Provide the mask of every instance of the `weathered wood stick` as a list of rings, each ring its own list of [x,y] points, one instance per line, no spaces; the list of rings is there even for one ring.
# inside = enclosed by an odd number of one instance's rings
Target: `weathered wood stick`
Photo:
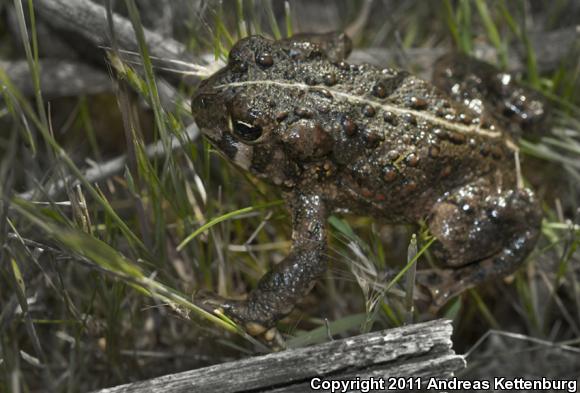
[[[40,17],[53,28],[76,33],[91,42],[96,46],[110,46],[110,41],[108,34],[108,25],[105,7],[88,0],[41,0],[34,3],[35,9]],[[146,41],[149,45],[151,55],[164,59],[183,59],[185,48],[183,44],[171,38],[165,37],[146,29],[144,32]],[[133,27],[130,21],[114,13],[113,17],[116,37],[120,48],[138,52],[138,46]]]
[[[355,49],[348,60],[356,63],[369,63],[381,67],[387,65],[397,64],[403,68],[410,67],[419,68],[419,76],[430,80],[433,62],[441,56],[448,52],[449,48],[444,47],[424,48],[408,48],[403,51],[376,47],[368,47],[360,49]],[[548,72],[557,68],[570,57],[570,53],[580,53],[580,24],[548,32],[542,32],[530,33],[530,40],[536,56],[537,65],[539,72]],[[525,56],[526,48],[521,44],[515,42],[513,51],[509,51],[508,58],[507,70],[511,72],[518,72],[525,71],[527,67]],[[478,59],[492,63],[496,61],[497,49],[485,43],[475,42],[474,52]]]
[[[89,0],[43,0],[35,3],[39,16],[54,28],[77,33],[96,45],[108,45],[106,13],[104,7]],[[557,67],[559,63],[573,48],[580,38],[580,26],[573,26],[550,32],[530,33],[531,42],[536,54],[539,71],[548,71]],[[173,39],[162,36],[152,31],[145,30],[145,35],[152,55],[164,59],[178,60],[188,62],[193,61],[187,53],[183,44]],[[360,50],[355,50],[350,59],[356,63],[367,62],[382,66],[395,63],[401,63],[400,51],[381,48],[367,48]],[[137,44],[131,24],[127,19],[115,14],[114,19],[115,29],[120,47],[137,52]],[[413,48],[406,51],[406,57],[413,60],[414,64],[427,68],[442,54],[448,50],[443,48]],[[483,44],[478,46],[476,50],[482,59],[490,61],[495,55],[496,50],[491,46]],[[519,71],[525,69],[525,65],[520,55],[510,54],[508,68],[512,71]],[[170,67],[186,71],[192,71],[189,67],[175,63]],[[525,52],[522,48],[519,52]]]
[[[466,365],[463,357],[454,353],[451,340],[452,326],[450,320],[436,320],[428,322],[401,327],[328,342],[314,346],[290,350],[216,365],[101,390],[94,393],[126,393],[135,392],[146,393],[161,392],[165,393],[192,392],[240,392],[251,391],[287,393],[309,391],[312,378],[340,380],[399,377],[449,378]]]
[[[122,172],[125,168],[127,161],[127,155],[124,154],[107,161],[99,163],[83,170],[83,176],[87,181],[92,183],[101,181]],[[171,142],[170,147],[171,151],[177,150],[182,148],[184,143],[193,141],[197,139],[200,133],[199,129],[196,124],[192,122],[185,130],[181,140],[174,136],[171,136]],[[62,179],[59,179],[52,183],[48,184],[43,192],[50,197],[54,197],[64,190],[68,182],[76,182],[73,176]],[[151,159],[162,157],[167,154],[162,141],[159,139],[146,147],[146,155]],[[18,197],[27,200],[32,200],[38,191],[37,188],[18,194]]]
[[[105,8],[88,0],[40,0],[35,3],[35,7],[43,20],[54,28],[77,33],[96,45],[109,45],[107,37],[107,24]],[[530,40],[536,54],[539,71],[549,71],[558,66],[561,60],[566,58],[580,39],[580,24],[549,32],[530,33]],[[152,55],[164,59],[180,60],[187,62],[193,60],[187,53],[183,44],[171,38],[163,37],[155,32],[145,29],[145,37]],[[356,62],[368,62],[382,66],[400,62],[401,51],[381,48],[366,48],[361,50],[355,50],[350,60]],[[136,51],[138,47],[131,24],[127,19],[115,14],[114,19],[115,29],[120,47],[124,49]],[[449,50],[444,48],[415,48],[408,51],[407,56],[421,65],[429,66],[443,53]],[[512,54],[509,59],[508,69],[512,71],[519,71],[524,70],[526,66],[520,55]],[[491,45],[478,45],[476,50],[484,60],[489,60],[494,57],[496,50]],[[192,69],[172,63],[172,68],[189,71]],[[525,48],[519,48],[520,53],[525,52]]]
[[[113,84],[108,74],[92,66],[77,60],[45,59],[39,60],[40,78],[40,83],[43,97],[48,100],[56,98],[65,97],[94,94],[113,91]],[[5,69],[8,76],[15,87],[25,96],[33,96],[34,92],[34,88],[27,61],[21,60],[9,62],[0,60],[0,68]]]

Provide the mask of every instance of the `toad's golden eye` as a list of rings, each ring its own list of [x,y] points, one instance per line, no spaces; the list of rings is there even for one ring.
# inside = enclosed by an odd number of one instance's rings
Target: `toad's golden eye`
[[[253,125],[247,122],[240,120],[233,120],[233,130],[234,134],[243,140],[251,142],[252,141],[256,141],[262,134],[262,127],[259,125]]]

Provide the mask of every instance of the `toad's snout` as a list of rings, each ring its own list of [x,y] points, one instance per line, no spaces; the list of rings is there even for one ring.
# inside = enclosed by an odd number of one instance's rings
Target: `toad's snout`
[[[192,114],[196,123],[204,135],[215,142],[221,139],[224,132],[228,126],[227,110],[223,104],[215,94],[214,94],[201,91],[192,96],[191,107]]]

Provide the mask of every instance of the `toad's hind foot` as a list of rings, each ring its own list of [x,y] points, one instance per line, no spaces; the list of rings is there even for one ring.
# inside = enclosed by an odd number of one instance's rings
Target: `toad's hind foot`
[[[534,247],[540,232],[541,211],[532,193],[528,189],[508,190],[498,193],[494,186],[484,179],[461,187],[433,206],[429,222],[429,228],[438,241],[432,247],[433,253],[446,268],[422,272],[418,272],[417,279],[420,285],[429,290],[435,307],[440,307],[457,294],[489,279],[502,277],[515,271]]]
[[[537,227],[531,227],[514,235],[506,247],[495,255],[459,268],[433,269],[417,272],[417,283],[428,290],[432,298],[434,311],[441,308],[447,301],[468,289],[490,279],[504,276],[513,272],[524,260],[534,247],[539,231]]]

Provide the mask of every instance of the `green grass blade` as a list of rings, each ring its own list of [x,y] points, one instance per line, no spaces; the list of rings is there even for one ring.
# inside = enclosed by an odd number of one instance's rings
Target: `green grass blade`
[[[474,300],[481,314],[488,323],[492,329],[500,330],[501,328],[499,324],[483,300],[479,295],[477,291],[473,289],[469,289],[469,293]]]
[[[472,29],[471,6],[471,0],[460,0],[458,10],[458,16],[460,28],[459,30],[460,38],[461,45],[460,46],[463,52],[468,54],[472,54],[472,40],[473,34]]]
[[[236,0],[236,15],[237,21],[236,26],[238,38],[242,38],[247,36],[248,35],[248,31],[244,17],[244,11],[243,0]]]
[[[490,14],[486,1],[482,0],[476,0],[475,4],[485,27],[489,38],[492,44],[496,49],[498,53],[499,61],[501,67],[504,68],[507,64],[507,54],[505,45],[495,24]]]
[[[429,240],[411,260],[406,264],[404,268],[400,270],[398,274],[388,283],[385,289],[386,294],[405,274],[417,261],[421,256],[431,245],[436,239],[434,237]]]
[[[44,108],[44,102],[42,96],[40,84],[40,75],[36,45],[34,45],[36,41],[35,34],[33,34],[33,41],[34,50],[31,46],[30,40],[26,23],[22,2],[21,0],[14,0],[14,5],[21,41],[25,52],[30,74],[32,79],[38,115],[39,115],[43,125],[47,126],[48,122]],[[29,2],[29,7],[31,7],[31,23],[34,27],[34,14],[33,9]],[[34,143],[34,139],[30,137],[31,147],[34,153],[36,151],[36,147]]]
[[[283,204],[283,201],[279,200],[277,201],[271,202],[255,206],[248,207],[233,211],[223,215],[215,218],[203,225],[191,234],[184,239],[177,247],[177,251],[181,251],[185,246],[199,235],[217,224],[243,214],[245,214],[259,210]]]
[[[285,0],[284,4],[286,32],[286,37],[291,37],[293,34],[292,13],[291,10],[290,2]]]
[[[46,142],[47,142],[80,183],[86,188],[94,199],[97,200],[102,207],[118,226],[125,235],[131,242],[132,247],[137,248],[147,253],[148,251],[138,236],[132,231],[124,220],[119,217],[105,197],[91,184],[86,180],[82,173],[63,149],[54,138],[50,132],[42,123],[31,108],[26,100],[14,87],[8,78],[4,70],[0,69],[0,80],[10,92],[11,96],[15,98],[28,116],[33,122],[41,133]]]
[[[443,0],[445,19],[450,32],[457,47],[461,48],[461,41],[460,37],[459,28],[451,2],[451,0]]]
[[[16,210],[30,221],[53,237],[75,253],[93,262],[105,272],[123,281],[144,295],[156,298],[167,303],[175,309],[182,307],[200,317],[210,321],[228,331],[238,334],[256,344],[256,341],[245,333],[242,328],[238,326],[225,316],[217,316],[206,311],[188,300],[185,296],[161,283],[148,277],[140,266],[126,258],[122,254],[106,243],[83,232],[60,227],[45,216],[40,215],[29,202],[17,200],[13,203]]]
[[[277,21],[273,10],[272,0],[265,0],[264,3],[264,8],[267,15],[271,30],[275,39],[278,40],[282,38],[282,35]]]

